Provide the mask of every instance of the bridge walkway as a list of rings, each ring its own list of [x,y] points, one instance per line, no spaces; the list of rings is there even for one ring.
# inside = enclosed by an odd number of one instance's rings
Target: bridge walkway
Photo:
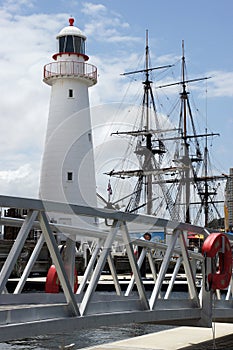
[[[5,196],[0,196],[0,207],[26,209],[28,213],[24,221],[1,217],[1,225],[9,224],[22,227],[2,268],[0,275],[0,341],[37,336],[43,334],[65,332],[110,325],[124,324],[136,322],[150,322],[161,324],[188,325],[192,326],[211,327],[213,321],[233,323],[232,303],[232,280],[227,292],[223,295],[220,291],[213,293],[202,284],[199,292],[196,283],[197,268],[201,263],[203,277],[207,275],[211,265],[210,259],[187,249],[186,240],[187,231],[207,235],[209,234],[204,228],[149,216],[126,213],[108,209],[84,207],[68,204]],[[77,240],[83,237],[92,242],[93,251],[82,280],[75,294],[65,264],[62,259],[55,237],[57,232],[64,232],[69,238],[75,236]],[[56,268],[58,276],[63,292],[58,294],[42,293],[24,293],[24,286],[44,241],[47,245],[53,262]],[[30,230],[35,227],[41,229],[41,235],[13,293],[8,292],[7,285],[12,271]],[[55,225],[49,222],[47,213],[55,211],[71,215],[98,217],[104,220],[112,221],[112,226],[104,229],[97,227],[75,227],[63,225]],[[125,291],[123,291],[113,262],[112,251],[116,242],[124,246],[125,252],[129,260],[132,275]],[[170,236],[167,244],[131,239],[131,234],[136,226],[145,231],[159,229],[166,229]],[[96,293],[97,287],[104,269],[108,261],[116,293]],[[147,254],[154,285],[152,291],[147,292],[140,271],[140,267]],[[188,290],[181,299],[177,298],[173,291],[181,265],[183,267]],[[162,291],[163,283],[175,255],[176,259],[166,291]],[[162,252],[163,257],[159,271],[155,270],[154,259],[157,251]],[[134,249],[134,245],[143,247],[139,260],[135,260]]]

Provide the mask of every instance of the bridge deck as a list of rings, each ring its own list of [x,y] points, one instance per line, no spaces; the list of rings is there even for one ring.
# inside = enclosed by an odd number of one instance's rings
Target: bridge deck
[[[63,332],[103,326],[141,322],[151,322],[161,324],[188,325],[192,326],[211,327],[212,321],[233,322],[232,280],[227,291],[223,294],[219,291],[214,293],[201,283],[201,290],[197,289],[197,266],[202,266],[202,276],[206,277],[211,267],[211,262],[209,258],[204,259],[202,255],[188,250],[186,244],[186,236],[187,231],[209,235],[205,229],[187,224],[179,223],[153,217],[126,213],[111,210],[85,207],[20,198],[0,196],[0,206],[5,207],[11,207],[27,209],[29,213],[23,222],[14,220],[14,225],[22,226],[2,269],[0,275],[0,341],[29,337],[43,334]],[[72,278],[71,259],[63,262],[54,236],[55,230],[64,232],[67,236],[67,245],[72,244],[70,236],[78,238],[82,235],[93,240],[92,254],[76,293],[72,289],[73,282]],[[24,293],[24,287],[44,241],[47,245],[56,270],[63,292],[58,294],[36,293]],[[56,211],[83,216],[91,216],[112,220],[112,226],[102,230],[96,227],[91,228],[60,226],[49,223],[46,211]],[[33,227],[41,228],[41,235],[17,284],[12,294],[7,291],[7,284],[18,257],[23,247],[28,234]],[[142,225],[155,229],[159,227],[170,231],[170,238],[167,245],[159,243],[130,239],[131,224]],[[111,252],[116,241],[123,245],[128,258],[132,274],[126,282],[126,288],[122,288],[120,278],[115,269]],[[96,293],[106,262],[108,262],[114,287],[114,293]],[[182,265],[188,292],[179,300],[174,293],[174,286],[179,278],[178,273]],[[153,285],[149,293],[145,288],[145,282],[141,275],[140,268],[147,255]],[[153,258],[158,250],[163,253],[160,269],[156,271]],[[142,247],[142,252],[136,261],[134,251],[134,245]],[[175,255],[176,261],[168,278],[168,268]],[[165,278],[168,286],[163,290]],[[5,218],[1,218],[1,223],[5,223]]]
[[[193,302],[190,300],[177,300],[166,302],[162,300],[158,303],[156,310],[144,310],[138,298],[128,297],[118,297],[107,294],[103,294],[98,297],[95,296],[87,309],[86,314],[81,317],[77,316],[70,317],[70,311],[63,294],[58,295],[54,298],[47,296],[41,298],[41,294],[33,293],[29,293],[25,299],[25,295],[19,295],[13,300],[11,295],[2,295],[0,300],[1,304],[0,311],[0,340],[4,341],[12,339],[13,333],[16,338],[31,337],[35,335],[46,333],[52,333],[67,332],[105,325],[113,325],[147,321],[147,322],[166,323],[168,318],[172,324],[179,324],[182,319],[182,324],[187,323],[197,324],[201,317],[201,308],[193,308]],[[78,306],[81,298],[77,294],[76,298]]]

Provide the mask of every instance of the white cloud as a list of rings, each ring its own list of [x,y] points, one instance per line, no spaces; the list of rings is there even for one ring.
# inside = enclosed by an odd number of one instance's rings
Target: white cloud
[[[233,70],[232,72],[220,71],[213,71],[208,73],[208,75],[212,78],[209,80],[208,87],[208,95],[211,97],[233,97],[233,87],[232,89],[233,81]]]
[[[25,7],[28,8],[33,8],[34,6],[34,0],[16,0],[18,1],[12,0],[5,0],[3,4],[3,8],[7,10],[8,11],[15,13],[18,13],[21,9]]]
[[[106,7],[104,5],[100,4],[95,4],[88,2],[84,2],[86,3],[83,3],[82,13],[83,13],[89,16],[91,15],[94,16],[98,14],[106,13],[107,11]]]
[[[127,42],[128,43],[137,42],[141,40],[133,35],[126,35],[124,31],[131,28],[130,27],[129,23],[125,22],[122,17],[118,13],[108,10],[104,5],[100,4],[87,3],[83,3],[83,7],[82,12],[89,16],[88,21],[85,26],[84,31],[87,35],[94,35],[96,41],[112,42],[121,43]]]
[[[31,169],[29,164],[26,164],[15,170],[0,171],[0,179],[5,182],[8,183],[10,183],[14,181],[18,181],[22,179],[23,179],[29,175]]]
[[[139,58],[136,54],[129,55],[122,55],[121,60],[119,57],[105,56],[100,57],[96,56],[91,57],[90,62],[95,64],[98,69],[98,81],[97,85],[88,90],[91,97],[92,105],[96,105],[103,104],[111,102],[113,103],[121,101],[123,97],[126,93],[129,86],[130,81],[132,81],[131,88],[127,97],[130,99],[137,94],[139,88],[141,92],[141,84],[135,84],[135,81],[130,78],[125,77],[120,75],[128,70],[132,70],[132,67],[137,67],[138,65]]]
[[[6,170],[0,171],[0,193],[3,195],[21,196],[26,197],[37,197],[38,195],[37,191],[38,181],[38,167],[33,168],[31,164],[24,164],[18,168],[10,170]]]

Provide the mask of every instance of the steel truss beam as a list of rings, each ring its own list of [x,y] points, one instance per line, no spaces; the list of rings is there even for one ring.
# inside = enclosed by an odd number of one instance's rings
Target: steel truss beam
[[[210,327],[212,319],[229,322],[233,321],[232,282],[229,287],[226,300],[222,300],[219,292],[213,305],[213,293],[206,290],[203,284],[199,296],[197,292],[194,268],[197,260],[203,263],[203,257],[199,254],[187,250],[185,239],[185,231],[208,235],[205,229],[191,225],[138,214],[125,213],[113,210],[94,208],[5,196],[0,196],[0,206],[28,209],[28,214],[23,224],[15,219],[14,223],[22,226],[2,269],[0,275],[0,341],[34,336],[40,334],[62,332],[80,329],[133,322],[147,322]],[[72,259],[68,259],[63,263],[53,232],[55,226],[49,223],[46,215],[47,211],[60,212],[84,216],[90,216],[113,220],[113,224],[107,233],[96,228],[88,229],[88,237],[92,237],[95,242],[95,247],[76,294],[74,294],[72,286]],[[30,272],[44,242],[47,244],[51,257],[56,268],[63,292],[56,295],[43,293],[23,293],[23,289]],[[13,294],[5,294],[8,280],[29,233],[33,227],[41,228],[42,233],[38,241]],[[140,240],[131,241],[129,227],[131,222],[150,225],[151,228],[167,228],[172,232],[170,241],[168,245]],[[121,286],[121,282],[114,265],[112,255],[112,247],[115,240],[124,245],[132,273],[124,294]],[[99,295],[96,291],[106,262],[108,262],[115,289],[115,294],[110,294]],[[173,289],[179,274],[181,264],[183,264],[188,291],[187,296],[180,300],[172,297]],[[146,292],[144,281],[141,276],[140,268],[144,258],[148,259],[152,277],[153,289],[151,293]],[[153,255],[156,249],[164,252],[161,266],[157,275],[154,264]],[[174,254],[179,255],[164,294],[165,281],[168,277],[168,270]],[[82,228],[63,226],[64,232],[74,235],[82,232]],[[134,259],[134,244],[142,246],[142,252],[138,260]],[[208,261],[203,265],[203,275],[207,275],[210,265]],[[70,241],[69,250],[73,251],[74,245]]]

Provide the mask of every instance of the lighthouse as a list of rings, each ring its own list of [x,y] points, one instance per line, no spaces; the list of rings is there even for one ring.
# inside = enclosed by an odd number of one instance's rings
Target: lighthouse
[[[74,25],[74,18],[69,18],[69,25],[62,29],[57,36],[58,44],[58,53],[53,54],[53,62],[46,64],[44,68],[44,74],[43,81],[51,87],[51,94],[46,136],[40,176],[40,188],[39,195],[42,200],[46,200],[88,206],[97,206],[96,193],[96,187],[92,135],[88,88],[96,84],[97,80],[97,68],[87,62],[90,58],[86,55],[85,48],[85,44],[86,38],[82,31]],[[52,213],[50,219],[52,221],[59,224],[74,225],[79,225],[81,219],[71,215],[65,215]]]

